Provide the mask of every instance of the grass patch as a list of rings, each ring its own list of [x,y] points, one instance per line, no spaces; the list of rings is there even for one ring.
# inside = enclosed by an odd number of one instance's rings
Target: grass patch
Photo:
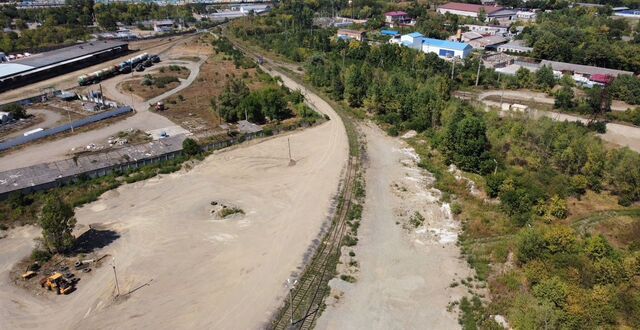
[[[220,217],[224,218],[237,214],[245,214],[245,213],[242,209],[235,207],[226,207],[228,208],[224,208],[221,210],[219,212]]]

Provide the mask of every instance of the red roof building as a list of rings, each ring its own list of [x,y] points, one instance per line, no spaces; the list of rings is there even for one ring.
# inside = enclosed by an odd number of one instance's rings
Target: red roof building
[[[479,15],[483,10],[487,19],[493,19],[510,18],[516,14],[516,12],[499,6],[491,6],[472,4],[452,2],[449,2],[437,8],[437,12],[443,15],[447,13],[460,16],[464,16],[478,18]]]
[[[388,12],[384,14],[385,18],[385,23],[390,26],[392,27],[408,25],[412,25],[411,24],[413,20],[412,19],[406,12],[402,11],[391,11],[393,12]]]
[[[614,79],[612,76],[604,74],[594,74],[590,76],[590,80],[594,82],[600,83],[606,85],[610,84]]]

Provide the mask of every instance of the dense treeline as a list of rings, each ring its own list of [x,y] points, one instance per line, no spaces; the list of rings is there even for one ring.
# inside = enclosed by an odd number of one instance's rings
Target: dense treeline
[[[276,80],[262,73],[261,78],[266,85],[252,91],[243,79],[233,77],[227,81],[222,94],[211,100],[211,109],[227,122],[236,122],[240,120],[247,120],[254,123],[263,124],[270,122],[276,122],[288,119],[296,115],[303,120],[315,121],[320,115],[308,107],[304,102],[304,97],[300,91],[290,91],[287,87],[278,85]],[[235,48],[227,38],[221,36],[212,42],[215,52],[226,55],[226,59],[233,60],[236,67],[251,68],[256,66],[252,60],[245,57],[243,53]]]
[[[93,23],[93,10],[94,4],[93,0],[68,0],[65,7],[27,10],[18,10],[13,6],[0,6],[0,27],[9,27],[15,19],[15,28],[20,29],[20,34],[13,32],[0,32],[0,51],[8,53],[29,50],[35,48],[43,48],[57,45],[74,43],[78,40],[88,40],[90,29],[86,28]],[[26,22],[41,22],[42,26],[35,29],[27,29]]]
[[[131,24],[142,21],[164,19],[174,19],[186,22],[195,22],[192,12],[199,10],[199,7],[187,6],[177,6],[171,5],[163,6],[153,3],[138,3],[134,4],[124,3],[114,3],[112,4],[98,4],[95,6],[96,18],[97,23],[105,29],[112,30],[116,28],[116,22],[121,22],[125,24]]]
[[[96,29],[94,25],[94,18],[100,28],[107,30],[115,30],[117,27],[116,23],[132,24],[143,21],[162,19],[175,19],[185,23],[194,21],[193,12],[201,13],[205,11],[204,5],[196,4],[185,6],[177,6],[173,5],[161,6],[154,3],[129,3],[95,4],[93,0],[67,0],[64,7],[39,9],[19,10],[14,6],[10,5],[0,6],[0,28],[12,27],[20,32],[0,32],[0,51],[7,53],[25,51],[33,49],[74,43],[79,40],[87,40]],[[27,23],[37,22],[43,25],[34,29],[27,29]]]
[[[538,18],[538,24],[525,27],[522,36],[534,49],[533,56],[536,58],[599,66],[636,72],[640,72],[640,46],[636,37],[633,42],[621,41],[622,36],[631,34],[631,27],[627,20],[611,18],[605,9],[578,7],[571,9],[566,9],[540,14]]]

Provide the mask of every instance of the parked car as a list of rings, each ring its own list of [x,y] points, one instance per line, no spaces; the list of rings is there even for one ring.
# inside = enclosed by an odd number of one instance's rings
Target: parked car
[[[145,70],[145,67],[142,63],[140,64],[136,67],[136,71],[141,72]]]
[[[153,65],[153,61],[150,59],[147,60],[143,63],[144,67],[151,67]]]
[[[158,55],[155,55],[151,56],[151,59],[153,63],[159,63],[161,61],[159,56]]]

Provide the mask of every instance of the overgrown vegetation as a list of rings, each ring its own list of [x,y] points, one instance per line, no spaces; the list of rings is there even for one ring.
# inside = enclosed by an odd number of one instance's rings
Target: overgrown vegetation
[[[576,329],[618,326],[640,327],[635,307],[640,299],[640,286],[636,283],[640,277],[639,256],[635,243],[612,244],[593,227],[576,231],[571,225],[578,215],[590,214],[589,200],[602,200],[601,209],[624,210],[640,200],[640,156],[627,149],[614,149],[605,145],[587,128],[575,123],[554,122],[549,119],[534,120],[518,116],[503,118],[492,112],[485,113],[464,102],[451,99],[452,90],[475,84],[477,60],[473,59],[458,64],[451,80],[451,65],[435,56],[388,44],[374,45],[332,39],[333,30],[325,29],[311,31],[307,9],[322,6],[323,2],[308,6],[296,1],[285,4],[268,15],[232,24],[232,30],[237,37],[251,40],[264,48],[305,64],[305,79],[319,90],[355,113],[366,113],[394,136],[412,128],[421,134],[411,142],[423,160],[420,166],[435,174],[437,188],[443,192],[443,201],[451,202],[464,225],[460,243],[469,264],[473,266],[478,280],[489,282],[493,300],[486,306],[479,297],[461,300],[461,323],[465,329],[488,328],[496,325],[487,318],[489,314],[504,314],[515,328],[563,327]],[[601,93],[597,88],[583,100],[576,100],[567,77],[557,81],[550,69],[544,68],[535,74],[522,70],[513,78],[503,79],[500,85],[509,88],[533,88],[549,91],[560,82],[558,108],[589,108],[591,113],[602,110]],[[470,194],[466,182],[458,181],[446,168],[453,163],[471,176],[492,200],[487,202]],[[479,84],[497,87],[497,77],[493,71],[482,69]],[[598,19],[600,24],[610,27],[607,37],[617,47],[627,47],[615,41],[617,23]],[[593,249],[609,251],[600,259],[588,257]],[[353,237],[346,235],[344,244],[349,245],[357,243]],[[413,225],[420,224],[420,218],[414,215]],[[529,29],[524,37],[537,33]],[[586,41],[579,47],[591,47]]]

